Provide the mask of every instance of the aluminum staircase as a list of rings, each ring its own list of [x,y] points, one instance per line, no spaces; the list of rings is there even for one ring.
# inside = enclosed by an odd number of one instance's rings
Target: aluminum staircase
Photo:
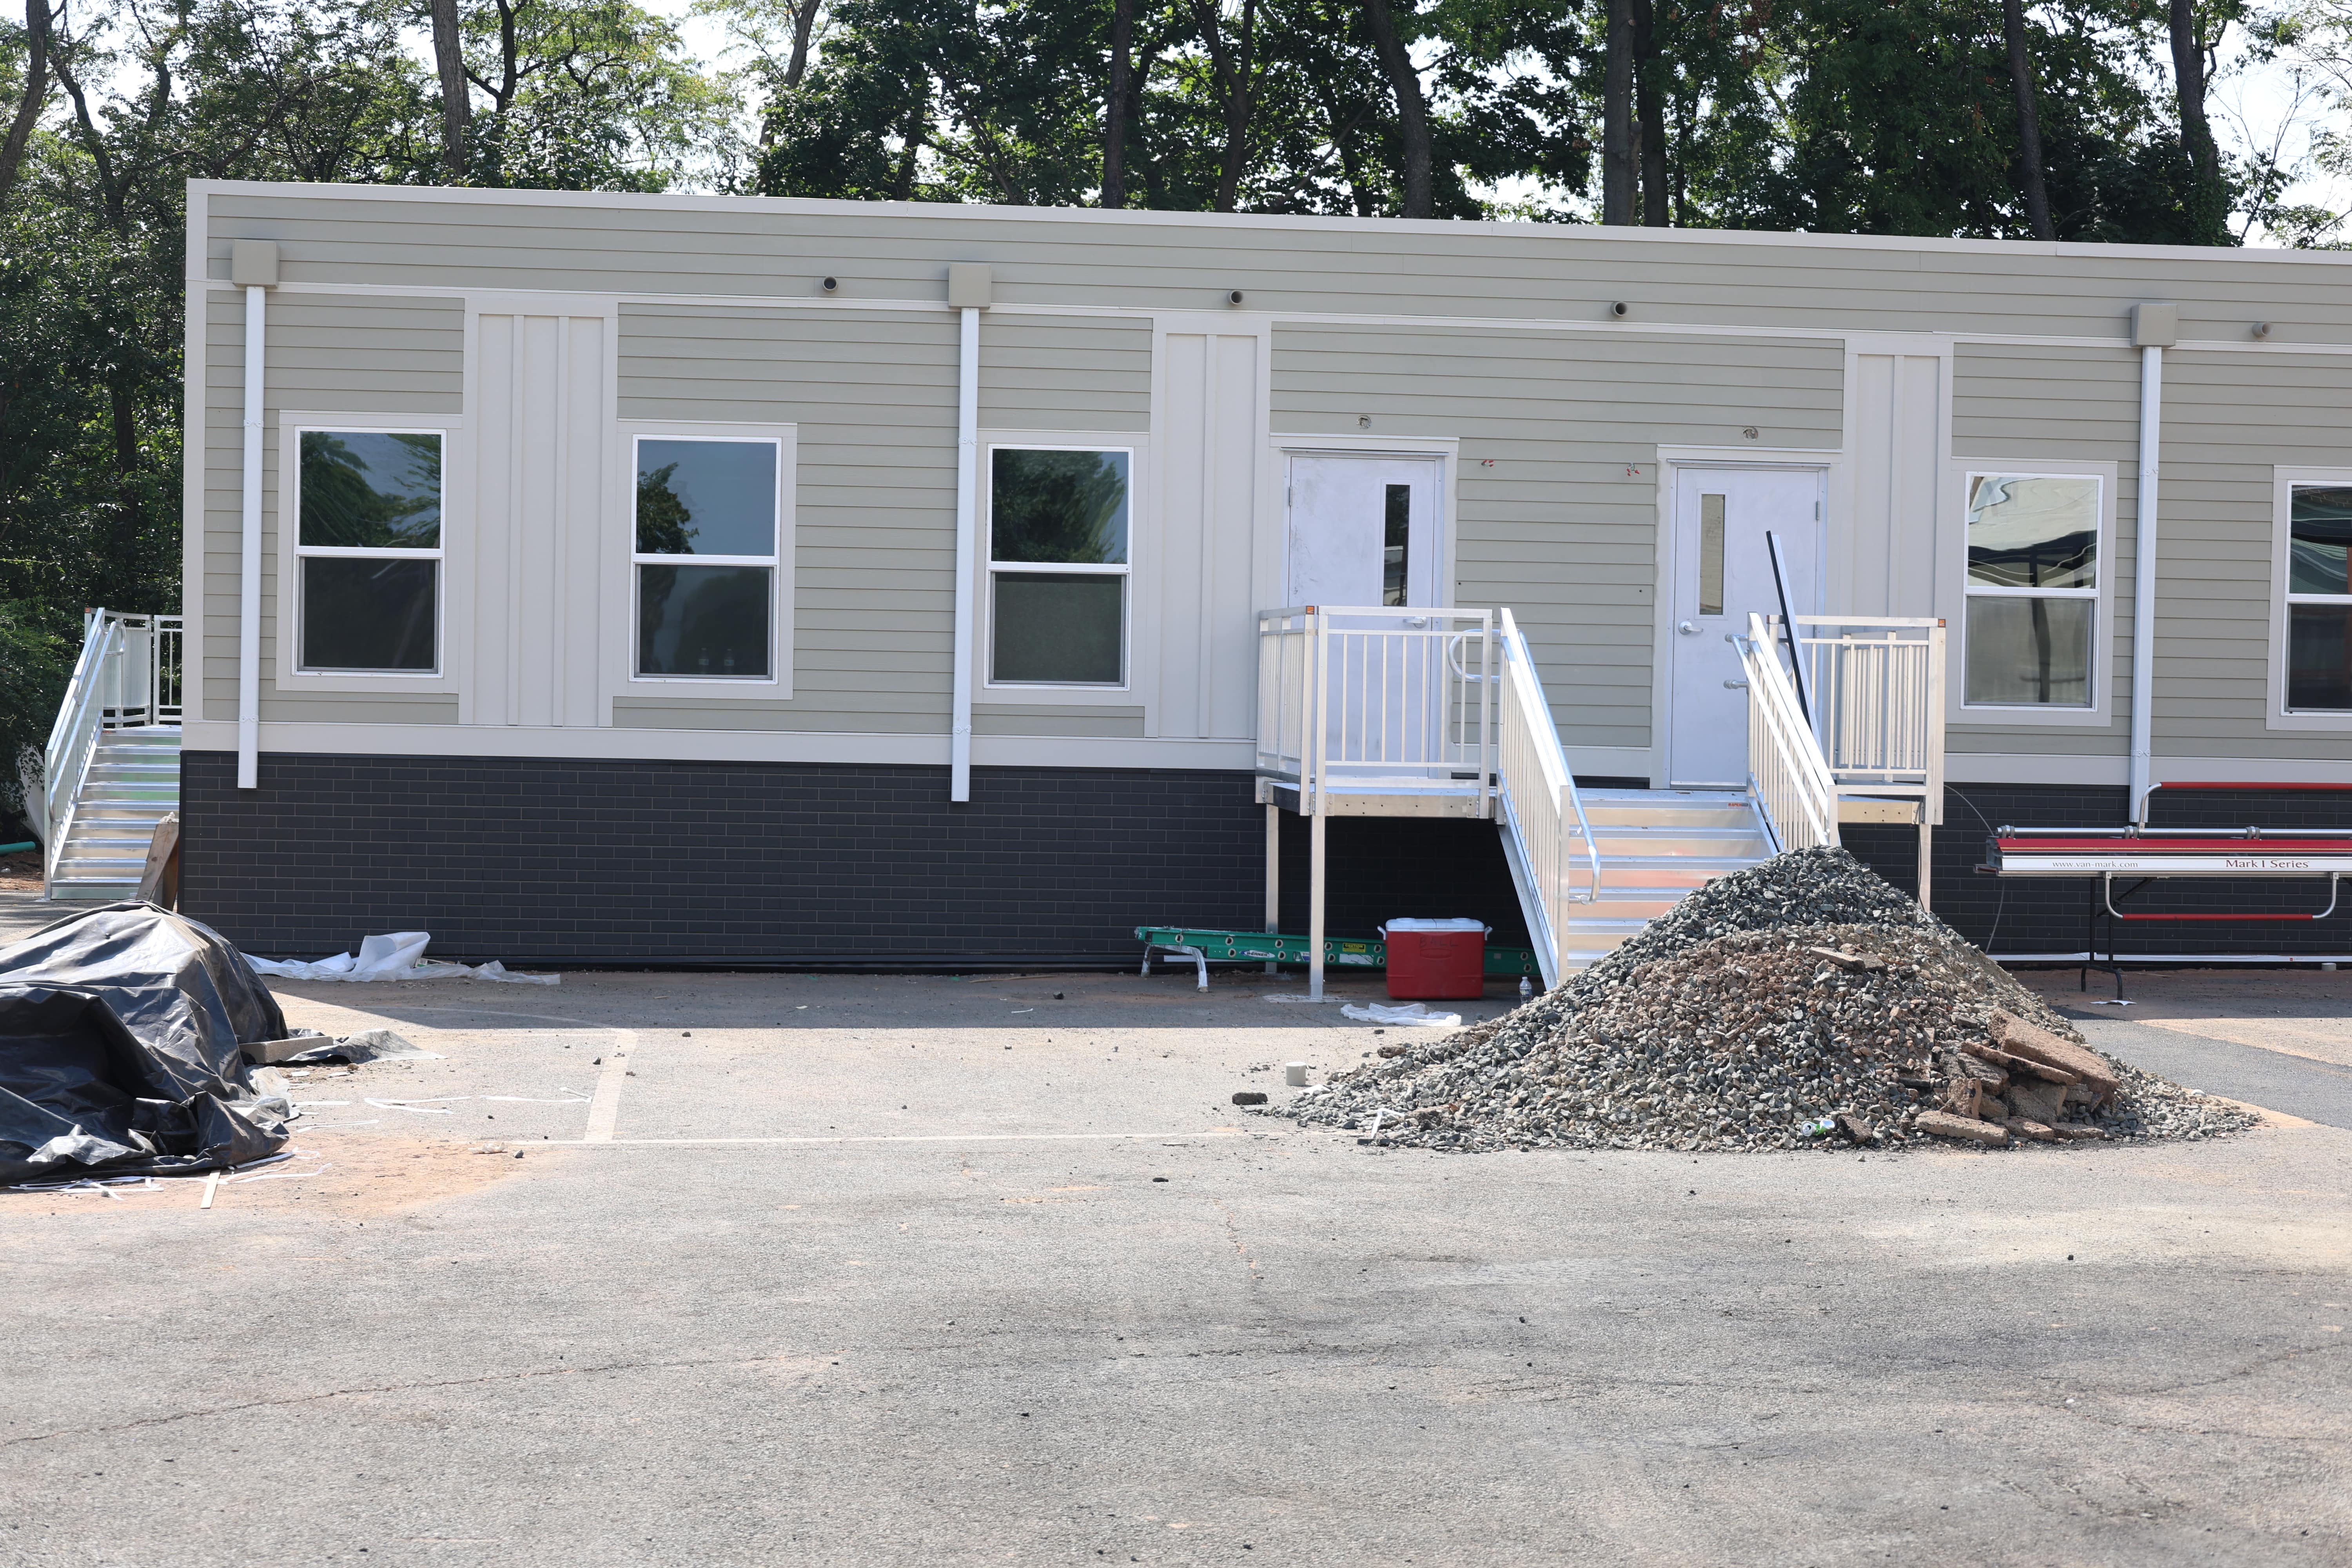
[[[26,802],[37,837],[43,845],[47,898],[56,900],[109,902],[137,896],[157,825],[179,805],[183,632],[181,616],[122,613],[102,609],[86,611],[84,644],[44,753],[41,789]]]
[[[57,900],[104,902],[136,897],[156,826],[179,805],[181,731],[175,727],[156,726],[100,731],[48,878],[48,897]]]
[[[1567,904],[1559,945],[1561,970],[1571,973],[1602,959],[1695,889],[1719,877],[1758,863],[1770,854],[1768,837],[1751,798],[1734,791],[1582,790],[1582,801],[1601,858],[1601,889],[1593,900]]]

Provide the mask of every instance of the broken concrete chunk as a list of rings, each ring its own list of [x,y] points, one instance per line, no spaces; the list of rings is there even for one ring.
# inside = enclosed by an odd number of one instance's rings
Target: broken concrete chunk
[[[1268,1102],[1268,1095],[1262,1091],[1236,1091],[1232,1097],[1232,1104],[1238,1106],[1263,1105]]]
[[[2011,1081],[2006,1097],[2015,1114],[2036,1123],[2053,1124],[2063,1118],[2064,1089],[2061,1086],[2021,1078]]]
[[[2115,1093],[2119,1082],[2116,1070],[2094,1051],[2059,1037],[2004,1011],[1994,1011],[1989,1026],[1995,1044],[2008,1053],[2038,1061],[2073,1074],[2097,1093],[2094,1104],[2103,1103]]]
[[[1869,1144],[1876,1142],[1877,1132],[1870,1123],[1850,1113],[1838,1113],[1833,1119],[1841,1134],[1849,1141],[1857,1144]]]
[[[2005,1072],[2012,1074],[2023,1073],[2062,1086],[2075,1084],[2080,1081],[2078,1075],[2028,1058],[2013,1055],[1990,1044],[1979,1042],[1969,1042],[1959,1047],[1972,1058],[2000,1068]]]
[[[2028,1141],[2040,1142],[2054,1142],[2057,1135],[2050,1126],[2028,1117],[2015,1115],[2002,1123],[2013,1136]]]
[[[1971,1142],[1990,1146],[2008,1146],[2011,1136],[2005,1127],[1988,1121],[1931,1110],[1918,1113],[1913,1123],[1916,1131],[1945,1139]]]
[[[1392,1043],[1378,1047],[1377,1055],[1383,1058],[1392,1058],[1403,1056],[1411,1049],[1411,1046],[1402,1043]]]
[[[2061,1141],[2094,1141],[2102,1140],[2106,1136],[2102,1129],[2092,1125],[2081,1123],[2058,1123],[2052,1128],[2053,1132]]]

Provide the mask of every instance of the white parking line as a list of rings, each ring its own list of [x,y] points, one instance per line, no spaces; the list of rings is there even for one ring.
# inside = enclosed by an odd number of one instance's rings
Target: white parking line
[[[609,1030],[619,1041],[606,1051],[590,1106],[583,1143],[613,1142],[623,1084],[637,1037],[634,1031],[615,1029]]]
[[[1249,1129],[1137,1132],[1039,1134],[970,1134],[757,1137],[613,1138],[608,1121],[603,1137],[595,1133],[593,1116],[590,1134],[579,1140],[541,1140],[542,1145],[604,1143],[617,1146],[666,1146],[780,1145],[1012,1142],[1113,1141],[1217,1138],[1280,1137],[1281,1131]]]

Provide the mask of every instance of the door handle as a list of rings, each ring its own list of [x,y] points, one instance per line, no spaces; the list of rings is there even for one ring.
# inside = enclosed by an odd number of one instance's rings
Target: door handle
[[[1685,620],[1679,623],[1677,628],[1680,633],[1686,636],[1696,635],[1699,629],[1693,621]]]
[[[1723,680],[1723,685],[1726,689],[1741,690],[1748,689],[1749,683],[1745,679],[1727,679]]]

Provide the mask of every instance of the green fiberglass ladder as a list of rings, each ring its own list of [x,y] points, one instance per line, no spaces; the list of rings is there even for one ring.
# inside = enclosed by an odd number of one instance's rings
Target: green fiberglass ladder
[[[1269,932],[1202,930],[1143,925],[1135,929],[1135,936],[1145,944],[1141,973],[1149,975],[1154,953],[1195,962],[1200,989],[1208,988],[1207,966],[1210,962],[1307,964],[1312,952],[1311,938]],[[1322,944],[1323,967],[1384,969],[1387,963],[1387,944],[1381,940],[1325,938]],[[1528,949],[1488,946],[1485,952],[1485,974],[1504,979],[1542,975],[1535,952]]]

